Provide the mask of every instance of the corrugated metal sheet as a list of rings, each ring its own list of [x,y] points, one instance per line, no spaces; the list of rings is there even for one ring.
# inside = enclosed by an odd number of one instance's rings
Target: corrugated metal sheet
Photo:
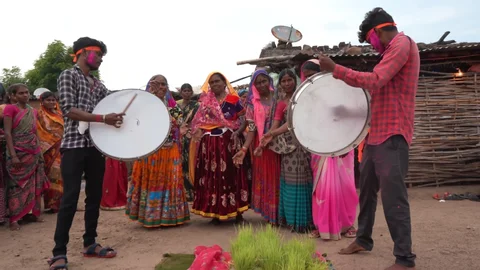
[[[441,51],[457,51],[475,49],[480,49],[480,43],[458,43],[456,44],[452,44],[440,46],[434,46],[422,49],[419,50],[420,53],[427,53]],[[378,56],[378,53],[374,52],[369,52],[365,53],[356,55],[340,54],[341,55],[335,54],[328,54],[331,58],[348,57],[373,57]]]

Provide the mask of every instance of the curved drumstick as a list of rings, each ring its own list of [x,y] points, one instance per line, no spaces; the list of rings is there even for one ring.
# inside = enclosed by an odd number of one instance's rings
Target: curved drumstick
[[[135,94],[126,106],[122,113],[123,114],[127,113],[126,112],[133,102],[138,94],[136,92]],[[117,128],[121,126],[121,121],[117,121],[115,125],[116,128],[117,126]]]

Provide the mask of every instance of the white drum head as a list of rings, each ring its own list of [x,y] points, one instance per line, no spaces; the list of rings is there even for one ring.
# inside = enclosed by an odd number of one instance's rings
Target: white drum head
[[[339,156],[347,153],[357,146],[364,139],[368,132],[370,117],[370,109],[369,105],[370,97],[367,92],[361,89],[352,87],[340,80],[334,79],[331,73],[319,73],[309,78],[299,86],[292,97],[292,101],[289,106],[288,111],[288,125],[292,133],[299,143],[310,152],[320,155],[329,156]]]
[[[99,114],[103,115],[111,113],[121,113],[125,108],[135,94],[137,94],[135,99],[126,112],[122,126],[119,128],[101,123],[90,123],[90,136],[95,146],[105,155],[112,158],[122,160],[134,160],[142,158],[149,155],[159,149],[167,137],[170,131],[170,118],[168,110],[162,101],[151,93],[140,90],[123,90],[112,93],[98,103],[92,114]]]

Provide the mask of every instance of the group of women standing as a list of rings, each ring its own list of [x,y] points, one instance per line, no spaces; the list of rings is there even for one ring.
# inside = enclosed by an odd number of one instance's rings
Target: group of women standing
[[[265,70],[257,70],[252,76],[249,91],[236,92],[223,74],[216,72],[209,74],[202,88],[202,93],[198,102],[191,100],[192,92],[190,84],[181,87],[183,101],[175,103],[171,97],[166,78],[160,75],[154,76],[148,83],[149,90],[163,100],[169,109],[173,128],[167,144],[145,160],[135,162],[133,172],[132,185],[129,191],[127,213],[131,219],[140,221],[145,227],[171,226],[183,224],[190,219],[190,212],[211,219],[212,223],[217,224],[224,220],[235,218],[237,222],[244,222],[242,214],[250,208],[261,215],[269,224],[289,227],[293,232],[310,233],[311,237],[333,240],[340,240],[342,236],[355,237],[356,232],[354,226],[358,197],[355,189],[353,151],[343,156],[322,158],[308,153],[293,137],[288,130],[286,122],[287,108],[297,85],[297,76],[292,70],[285,70],[280,73],[278,87],[274,85],[273,80]],[[319,63],[312,59],[302,65],[300,75],[302,81],[320,71]],[[194,200],[190,211],[186,200]]]
[[[107,158],[102,202],[101,207],[108,210],[125,209],[127,216],[148,228],[180,225],[190,220],[190,212],[211,219],[212,223],[217,224],[224,220],[235,218],[237,222],[244,222],[242,214],[250,208],[261,215],[269,224],[285,226],[295,232],[308,233],[313,237],[336,240],[342,236],[355,237],[354,224],[358,199],[355,188],[353,164],[353,151],[343,156],[323,158],[310,154],[298,144],[288,130],[286,122],[287,108],[297,85],[297,76],[292,70],[285,70],[280,73],[277,87],[266,71],[258,69],[252,76],[249,90],[237,93],[223,74],[216,72],[209,74],[202,88],[202,94],[198,101],[192,99],[193,93],[191,85],[185,84],[179,89],[183,99],[176,102],[168,88],[167,79],[161,75],[155,75],[149,80],[146,90],[161,99],[169,110],[172,128],[166,142],[155,153],[134,163],[129,190],[126,163]],[[60,171],[60,144],[63,134],[63,119],[53,92],[47,92],[41,95],[41,105],[38,112],[28,105],[28,88],[19,84],[9,88],[12,104],[0,106],[0,111],[4,126],[6,154],[2,159],[8,180],[0,179],[0,222],[4,221],[6,209],[2,196],[6,190],[11,229],[19,229],[18,222],[23,219],[40,222],[40,207],[42,194],[46,210],[53,213],[58,211],[63,191],[63,186]],[[311,60],[302,65],[300,75],[302,81],[321,70],[317,62]],[[193,201],[190,211],[188,201]]]
[[[43,195],[44,209],[47,213],[58,213],[63,192],[63,182],[60,171],[60,146],[64,130],[64,121],[55,94],[49,91],[43,93],[40,97],[40,104],[38,111],[29,105],[29,90],[25,84],[14,84],[8,88],[3,97],[4,104],[0,105],[0,119],[1,123],[0,134],[2,138],[0,146],[0,224],[9,221],[11,230],[19,230],[21,222],[41,222],[41,204]],[[105,177],[104,194],[101,205],[107,208],[119,205],[124,207],[126,203],[126,196],[127,174],[126,168],[119,168],[120,161],[107,160],[107,170]],[[111,186],[124,186],[123,191],[114,194],[108,191]]]

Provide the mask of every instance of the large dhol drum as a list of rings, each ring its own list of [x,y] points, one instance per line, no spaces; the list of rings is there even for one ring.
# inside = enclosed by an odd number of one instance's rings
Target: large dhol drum
[[[159,149],[167,138],[170,131],[170,116],[167,108],[159,98],[148,92],[141,90],[122,90],[110,94],[98,103],[92,113],[104,115],[111,113],[119,113],[123,112],[136,93],[135,98],[128,108],[123,119],[123,123],[120,128],[100,123],[90,123],[89,132],[92,140],[96,148],[106,156],[117,160],[130,161],[143,158],[153,153]]]
[[[309,152],[323,156],[339,156],[347,153],[358,146],[362,140],[366,137],[370,124],[370,96],[367,91],[347,85],[344,81],[334,79],[331,73],[318,73],[304,81],[297,89],[293,95],[287,111],[287,120],[289,129],[298,142]]]

